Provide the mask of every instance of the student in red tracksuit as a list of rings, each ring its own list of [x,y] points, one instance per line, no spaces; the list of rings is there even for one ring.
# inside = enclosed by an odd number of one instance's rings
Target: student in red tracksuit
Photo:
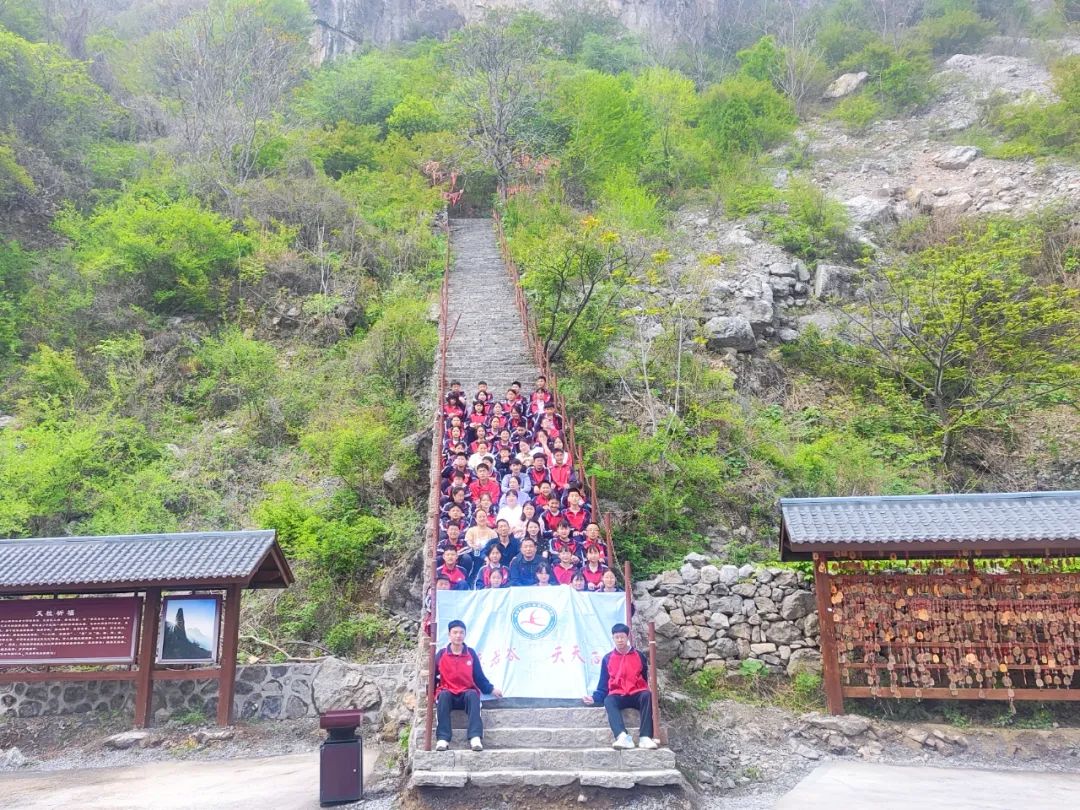
[[[477,504],[483,494],[488,494],[493,504],[499,502],[501,495],[501,489],[499,483],[490,477],[492,468],[485,462],[479,464],[476,469],[477,479],[468,486],[470,496],[473,503]]]
[[[451,725],[451,710],[465,710],[468,716],[468,736],[472,750],[482,751],[483,725],[481,715],[481,693],[501,698],[503,693],[491,684],[483,673],[479,656],[464,643],[466,630],[464,622],[454,619],[448,625],[449,645],[436,655],[435,664],[436,711],[437,717],[437,751],[447,751],[452,736]]]
[[[652,718],[652,696],[647,684],[648,672],[648,661],[643,653],[632,648],[629,636],[630,630],[626,624],[619,623],[612,626],[612,636],[616,648],[603,657],[597,689],[592,694],[583,698],[583,702],[589,706],[602,703],[607,711],[608,721],[614,737],[613,747],[617,749],[631,749],[635,747],[633,740],[626,730],[620,710],[627,708],[637,708],[640,714],[640,731],[639,746],[644,749],[654,749],[658,747],[653,738],[654,734]]]

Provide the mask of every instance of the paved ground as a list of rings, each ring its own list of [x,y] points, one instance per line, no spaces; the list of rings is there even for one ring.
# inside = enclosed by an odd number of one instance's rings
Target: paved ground
[[[1077,806],[1080,794],[1080,774],[1020,771],[898,766],[844,761],[834,761],[819,766],[776,804],[776,810],[836,810],[840,808],[872,808],[876,810],[1058,810]]]
[[[11,773],[0,775],[0,808],[16,810],[46,810],[78,808],[82,810],[260,810],[311,810],[318,808],[319,770],[317,753],[238,760],[161,762],[122,768],[101,768],[69,771]],[[365,782],[371,777],[377,757],[374,752],[365,752],[364,765]]]

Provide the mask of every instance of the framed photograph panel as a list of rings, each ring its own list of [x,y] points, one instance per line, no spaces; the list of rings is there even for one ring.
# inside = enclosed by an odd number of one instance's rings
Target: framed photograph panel
[[[172,595],[163,597],[157,651],[157,664],[213,664],[218,663],[222,600],[220,595],[204,594]]]

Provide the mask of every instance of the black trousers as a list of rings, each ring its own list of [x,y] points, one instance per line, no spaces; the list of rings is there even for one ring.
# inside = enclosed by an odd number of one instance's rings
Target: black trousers
[[[651,692],[647,689],[630,695],[608,695],[604,701],[604,706],[607,713],[609,725],[615,738],[626,731],[625,725],[620,710],[631,708],[637,708],[640,714],[640,736],[653,737],[652,704]]]
[[[437,726],[436,739],[450,741],[452,736],[451,715],[452,710],[465,710],[468,717],[468,725],[467,738],[483,737],[483,725],[481,717],[481,701],[479,692],[473,689],[459,695],[455,695],[445,690],[439,693],[436,700]]]

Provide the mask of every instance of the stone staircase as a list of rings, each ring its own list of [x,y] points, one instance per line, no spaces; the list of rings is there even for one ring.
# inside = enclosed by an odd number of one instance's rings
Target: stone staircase
[[[449,328],[457,321],[457,327],[447,347],[446,381],[459,380],[470,395],[475,391],[477,382],[484,379],[495,399],[502,399],[512,381],[521,381],[525,397],[533,389],[538,369],[528,347],[521,318],[516,305],[515,290],[502,259],[492,219],[453,219],[450,226],[451,262],[448,295]]]
[[[563,787],[571,785],[626,789],[636,786],[684,786],[682,774],[676,769],[675,755],[670,749],[617,751],[611,748],[611,736],[603,708],[547,708],[542,706],[527,708],[492,707],[483,710],[485,729],[484,752],[469,751],[465,737],[465,714],[457,711],[453,715],[454,738],[450,752],[414,752],[410,787],[462,787],[469,785],[480,787]],[[636,741],[639,718],[636,711],[628,710],[623,716]]]
[[[484,702],[485,751],[475,753],[467,748],[465,713],[453,713],[454,738],[450,752],[423,751],[425,694],[421,691],[413,734],[410,787],[561,787],[572,786],[627,789],[636,786],[685,786],[671,749],[617,751],[611,748],[612,739],[603,708],[588,708],[576,701],[551,701],[511,698]],[[451,221],[450,240],[452,259],[448,283],[449,328],[458,325],[447,347],[446,380],[458,380],[470,395],[480,380],[487,381],[491,393],[500,400],[513,380],[520,381],[526,397],[532,389],[539,369],[530,353],[513,286],[500,252],[492,219],[455,219]],[[637,740],[638,712],[629,710],[623,714],[628,728]],[[424,664],[419,683],[427,685],[426,646]]]

